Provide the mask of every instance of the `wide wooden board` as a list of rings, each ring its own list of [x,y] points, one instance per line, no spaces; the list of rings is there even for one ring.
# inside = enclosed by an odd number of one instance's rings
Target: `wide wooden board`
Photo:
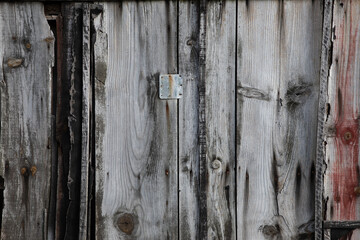
[[[138,2],[108,3],[104,4],[104,12],[96,26],[103,32],[103,39],[95,52],[95,78],[96,172],[96,239],[176,239],[178,234],[178,217],[177,120],[177,100],[160,100],[158,96],[158,79],[160,74],[177,73],[177,6],[176,2],[154,1]]]
[[[320,1],[238,1],[237,56],[237,185],[237,239],[310,239],[313,233],[316,142],[317,114],[317,104],[318,98],[322,17]]]
[[[47,214],[50,192],[51,142],[51,69],[53,62],[54,38],[45,17],[42,3],[0,3],[0,72],[1,111],[0,118],[0,157],[1,193],[3,194],[1,230],[1,239],[22,239],[37,240],[46,238],[47,224]]]
[[[327,113],[325,121],[324,135],[325,143],[325,160],[326,168],[324,180],[325,216],[326,220],[331,221],[359,221],[360,217],[360,203],[359,198],[360,194],[359,179],[359,132],[360,74],[360,2],[356,1],[334,1],[333,13],[332,54],[330,61],[327,95]],[[360,235],[356,230],[349,239],[359,239]]]

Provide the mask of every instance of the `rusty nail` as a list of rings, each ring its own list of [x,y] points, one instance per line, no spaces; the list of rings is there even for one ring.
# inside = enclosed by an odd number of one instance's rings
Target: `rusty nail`
[[[37,170],[36,166],[32,166],[30,170],[33,177],[36,173],[37,171]]]
[[[166,176],[170,175],[169,174],[169,170],[166,169],[165,172]]]
[[[352,133],[349,131],[344,134],[344,139],[348,141],[349,140],[352,138]]]
[[[131,234],[134,229],[134,223],[133,218],[131,214],[126,213],[119,217],[117,224],[120,230],[125,233],[129,235]]]
[[[27,49],[30,49],[31,48],[31,44],[30,43],[26,43],[25,45]]]
[[[213,169],[217,169],[221,167],[221,162],[217,159],[212,162],[212,167]]]
[[[355,194],[359,196],[360,194],[360,187],[355,187],[354,190]]]
[[[22,169],[21,167],[20,173],[21,171],[21,175],[25,175],[27,172],[27,168],[23,167]]]

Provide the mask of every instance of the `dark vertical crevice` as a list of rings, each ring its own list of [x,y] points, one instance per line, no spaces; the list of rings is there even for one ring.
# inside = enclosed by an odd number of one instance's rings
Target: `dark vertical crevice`
[[[56,116],[57,94],[57,79],[61,76],[59,73],[59,66],[61,66],[61,61],[59,61],[58,57],[61,50],[61,44],[62,44],[60,35],[62,30],[62,19],[60,15],[59,9],[59,5],[52,5],[48,4],[50,5],[45,5],[45,13],[48,18],[48,23],[55,39],[54,53],[54,57],[55,61],[52,70],[52,87],[51,92],[52,96],[51,101],[51,163],[50,191],[50,195],[48,211],[45,221],[47,221],[47,229],[43,229],[49,239],[55,239],[55,230],[56,208],[57,186],[58,156],[57,150],[56,131]]]
[[[81,9],[77,8],[75,4],[71,3],[63,3],[61,6],[61,15],[63,19],[62,30],[58,37],[62,39],[61,49],[58,53],[57,60],[62,63],[58,67],[59,76],[57,78],[56,119],[56,138],[58,155],[57,158],[57,189],[56,204],[55,239],[77,239],[79,226],[80,186],[81,168],[81,121],[82,117],[81,113],[82,105],[82,59],[76,56],[82,56],[82,18]]]
[[[90,117],[90,137],[89,135],[90,143],[90,158],[91,160],[89,168],[89,200],[88,223],[88,235],[87,239],[95,240],[96,228],[96,220],[95,185],[95,180],[96,176],[95,171],[96,166],[95,161],[95,131],[96,127],[95,116],[95,69],[96,67],[95,62],[95,58],[94,47],[96,40],[96,30],[94,24],[94,19],[97,15],[101,13],[102,9],[95,6],[91,7],[90,16],[91,14],[90,23],[90,76],[91,91],[90,96],[91,96]]]
[[[199,55],[199,82],[198,86],[199,98],[199,161],[199,226],[199,239],[207,239],[207,192],[208,176],[207,169],[206,146],[206,100],[205,95],[206,81],[205,77],[206,65],[206,18],[207,0],[200,0],[199,3],[199,25],[199,44],[200,48]]]

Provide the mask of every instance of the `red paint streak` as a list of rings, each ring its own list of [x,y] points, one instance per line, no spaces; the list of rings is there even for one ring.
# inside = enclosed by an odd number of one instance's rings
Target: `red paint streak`
[[[353,74],[355,70],[356,60],[359,56],[355,56],[357,44],[356,40],[358,31],[358,23],[357,19],[352,19],[351,7],[355,8],[356,3],[351,6],[351,1],[344,4],[346,7],[348,16],[345,13],[340,26],[336,26],[336,39],[334,42],[334,55],[340,56],[338,60],[337,82],[337,96],[335,102],[335,111],[337,115],[335,121],[336,134],[335,141],[335,147],[336,157],[332,172],[332,179],[334,198],[333,213],[332,220],[357,220],[357,211],[356,206],[357,196],[354,190],[359,185],[358,180],[358,174],[357,170],[359,155],[359,136],[358,115],[357,99],[353,92],[360,92],[355,90],[354,91],[355,83],[359,79],[354,79]]]

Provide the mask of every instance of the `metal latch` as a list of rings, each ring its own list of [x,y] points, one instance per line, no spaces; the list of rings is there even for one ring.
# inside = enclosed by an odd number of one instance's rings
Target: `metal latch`
[[[182,86],[183,82],[181,76],[178,74],[163,74],[165,75],[160,75],[159,80],[159,88],[160,86],[159,95],[160,99],[178,99],[182,97],[183,91]]]

